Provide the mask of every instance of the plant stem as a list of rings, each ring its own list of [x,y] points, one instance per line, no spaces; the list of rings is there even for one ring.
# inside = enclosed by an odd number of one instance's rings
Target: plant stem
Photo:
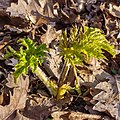
[[[69,71],[70,67],[69,60],[65,60],[65,62],[62,69],[58,82],[58,86],[60,87],[64,84],[64,80],[65,81]]]
[[[73,66],[74,73],[76,80],[76,85],[75,85],[78,90],[79,87],[79,80],[77,74],[76,68],[74,67]]]
[[[72,61],[73,60],[69,60],[71,61],[74,72],[75,78],[76,78],[76,82],[75,87],[79,95],[80,93],[81,95],[81,91],[79,87],[80,86],[79,81],[79,80],[76,69],[77,69],[75,65]]]
[[[51,95],[55,94],[54,93],[54,88],[57,88],[57,85],[52,83],[53,82],[49,80],[49,79],[42,70],[38,67],[37,68],[35,71],[36,74],[40,79],[46,86],[50,92]]]

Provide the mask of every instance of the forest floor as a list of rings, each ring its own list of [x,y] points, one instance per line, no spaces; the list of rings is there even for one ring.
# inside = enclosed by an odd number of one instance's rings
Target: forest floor
[[[0,0],[0,120],[120,120],[120,43],[120,0]],[[113,58],[111,54],[105,51],[104,50],[104,55],[107,59],[98,60],[94,58],[91,59],[89,63],[87,63],[83,66],[77,66],[78,69],[77,74],[80,81],[81,79],[80,86],[81,94],[78,94],[77,91],[71,92],[66,91],[64,97],[59,99],[52,95],[49,90],[39,77],[29,69],[27,76],[21,75],[18,79],[18,83],[14,83],[14,76],[15,66],[19,61],[13,57],[3,59],[9,46],[13,47],[17,52],[20,47],[18,43],[18,39],[29,38],[35,42],[39,45],[44,43],[49,48],[49,52],[45,60],[40,67],[43,72],[49,79],[54,81],[58,81],[60,77],[64,62],[63,58],[58,55],[59,49],[59,36],[66,28],[68,31],[75,25],[79,26],[77,27],[86,26],[96,28],[102,30],[110,44],[113,45],[117,55]],[[69,69],[66,79],[70,82],[75,80],[75,76],[72,68]]]

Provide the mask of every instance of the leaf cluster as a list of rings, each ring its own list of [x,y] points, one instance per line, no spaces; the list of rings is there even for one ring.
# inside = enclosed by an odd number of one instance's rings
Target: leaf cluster
[[[77,28],[77,26],[72,26],[74,27],[70,29],[70,33],[68,34],[67,30],[63,31],[63,33],[60,37],[60,45],[61,51],[60,55],[63,56],[64,56],[65,61],[67,58],[71,64],[72,65],[84,65],[83,62],[83,61],[87,62],[93,57],[97,58],[98,60],[102,58],[107,59],[103,54],[103,50],[105,50],[107,51],[114,56],[115,54],[114,46],[110,45],[110,44],[105,37],[105,36],[101,30],[97,28],[95,28],[84,26],[80,28]]]
[[[43,61],[45,56],[46,56],[46,51],[48,51],[48,49],[45,44],[37,45],[32,40],[28,38],[25,38],[23,39],[18,40],[18,42],[21,46],[19,50],[19,51],[14,50],[11,46],[7,47],[9,48],[6,52],[6,53],[5,57],[7,58],[12,56],[17,57],[15,58],[19,61],[18,62],[15,67],[14,78],[15,76],[15,82],[18,82],[16,81],[22,73],[23,74],[27,74],[28,72],[29,67],[33,70],[31,71],[36,73],[36,74],[47,87],[51,93],[54,97],[57,97],[57,99],[61,99],[64,98],[64,94],[66,93],[69,88],[70,90],[70,86],[66,84],[61,85],[63,86],[58,87],[57,82],[49,80],[43,71],[38,67],[38,63],[39,64],[41,65]]]
[[[60,39],[60,50],[61,48],[60,56],[63,56],[66,62],[65,67],[66,68],[63,67],[62,73],[59,80],[59,83],[52,81],[49,79],[47,77],[44,73],[38,66],[39,63],[41,65],[44,60],[44,58],[46,55],[46,51],[48,51],[48,49],[45,44],[38,45],[30,39],[28,38],[26,38],[18,40],[18,44],[19,42],[21,46],[19,50],[19,51],[14,50],[13,48],[9,46],[9,50],[6,51],[6,53],[5,57],[15,56],[17,58],[18,62],[15,67],[15,71],[14,74],[15,80],[22,74],[26,74],[28,73],[28,69],[31,68],[33,73],[34,71],[36,74],[42,81],[47,87],[53,96],[54,96],[58,99],[62,99],[67,91],[71,90],[72,88],[70,85],[70,83],[66,84],[65,80],[69,70],[70,66],[72,66],[74,70],[74,73],[76,78],[75,87],[78,92],[79,93],[80,93],[79,86],[79,80],[77,76],[77,73],[75,65],[84,65],[83,62],[83,61],[88,62],[92,56],[98,59],[104,58],[107,59],[103,54],[103,51],[101,50],[105,50],[112,54],[114,57],[115,53],[114,48],[112,45],[111,46],[100,29],[96,28],[90,28],[86,26],[85,26],[82,28],[77,28],[76,26],[72,26],[74,27],[70,29],[70,33],[68,34],[67,30],[63,31],[63,34],[61,34]]]
[[[27,74],[28,72],[28,70],[29,66],[32,70],[33,73],[36,69],[38,65],[39,64],[37,63],[42,64],[43,61],[45,56],[46,56],[46,51],[48,50],[45,44],[38,45],[30,39],[29,38],[26,38],[18,40],[18,42],[21,46],[19,51],[14,50],[11,46],[7,47],[10,49],[6,51],[6,53],[5,57],[15,56],[19,61],[18,62],[15,67],[15,70],[14,75],[16,80],[19,76],[19,75],[23,73],[23,74]]]

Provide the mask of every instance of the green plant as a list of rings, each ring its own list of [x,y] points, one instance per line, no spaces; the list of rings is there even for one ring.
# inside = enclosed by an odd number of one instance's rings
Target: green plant
[[[76,88],[79,89],[79,81],[77,75],[77,70],[76,66],[79,65],[84,66],[84,62],[88,63],[93,56],[99,60],[105,58],[103,59],[107,59],[103,54],[103,50],[105,50],[107,51],[114,56],[115,56],[115,53],[114,46],[110,45],[110,44],[105,37],[105,36],[101,30],[97,28],[95,28],[84,26],[80,28],[77,28],[77,26],[73,26],[73,28],[71,28],[69,33],[68,34],[67,30],[63,31],[62,35],[60,37],[60,48],[61,50],[60,55],[63,56],[64,56],[64,60],[67,61],[66,67],[68,65],[73,67],[75,76],[76,76]],[[64,81],[62,78],[60,81]],[[67,67],[68,69],[71,67]],[[67,69],[66,71],[68,71]]]
[[[30,67],[33,73],[37,68],[39,62],[40,66],[41,65],[43,61],[46,54],[45,52],[49,50],[48,49],[45,44],[42,44],[38,46],[31,40],[27,38],[22,39],[18,40],[18,44],[19,42],[21,46],[19,51],[15,51],[12,47],[9,46],[9,52],[7,49],[5,57],[8,57],[15,56],[19,61],[17,65],[16,63],[14,75],[15,79],[17,79],[20,75],[21,74],[27,74],[28,72],[28,68]],[[25,48],[22,47],[24,46]]]
[[[106,40],[105,36],[100,29],[94,28],[90,28],[86,26],[82,28],[77,28],[75,25],[74,27],[70,29],[70,33],[67,32],[67,30],[63,31],[63,32],[60,36],[60,44],[59,46],[61,50],[60,55],[61,56],[63,56],[65,61],[59,78],[57,82],[50,80],[42,70],[38,67],[39,63],[41,65],[44,60],[46,56],[46,51],[47,53],[48,49],[45,44],[37,45],[31,39],[27,38],[22,39],[17,41],[19,42],[21,46],[19,51],[14,50],[13,48],[9,46],[9,50],[6,51],[6,53],[5,57],[15,56],[18,61],[18,62],[15,67],[15,73],[14,71],[15,81],[20,75],[21,74],[26,74],[28,73],[28,69],[31,68],[32,72],[34,72],[41,80],[46,86],[52,95],[58,99],[62,99],[67,91],[74,89],[74,87],[71,87],[69,82],[65,81],[69,71],[70,67],[72,67],[74,71],[74,74],[76,78],[75,88],[78,92],[80,94],[79,84],[79,80],[77,74],[77,70],[76,66],[79,65],[84,65],[84,62],[88,62],[89,61],[91,57],[96,57],[94,58],[100,59],[102,58],[107,59],[103,54],[102,50],[106,50],[114,56],[115,54],[114,47],[110,45],[108,41]]]
[[[45,44],[37,45],[32,40],[28,38],[26,38],[18,40],[18,44],[19,42],[21,46],[19,51],[14,50],[13,48],[9,46],[8,48],[10,48],[6,51],[5,58],[7,58],[13,56],[18,60],[18,62],[15,66],[15,70],[14,75],[15,79],[15,83],[17,82],[18,78],[21,74],[27,74],[28,72],[29,67],[32,71],[33,72],[37,75],[46,86],[50,92],[53,96],[57,97],[57,99],[62,99],[64,95],[66,92],[70,87],[68,84],[63,84],[62,86],[58,87],[57,83],[55,81],[51,81],[40,68],[39,66],[38,68],[39,63],[41,65],[44,60],[44,59],[46,55],[46,51],[47,53],[48,49]]]

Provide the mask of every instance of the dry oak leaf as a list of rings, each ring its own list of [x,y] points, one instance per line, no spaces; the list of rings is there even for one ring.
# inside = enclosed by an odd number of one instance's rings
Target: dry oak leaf
[[[30,119],[31,120],[46,120],[49,115],[51,114],[52,110],[51,109],[53,105],[52,104],[49,98],[45,97],[32,97],[26,101],[26,105],[24,109],[22,111],[23,116]]]
[[[19,112],[18,110],[14,119],[15,120],[30,120],[30,119],[26,117],[19,113]]]
[[[47,25],[47,29],[46,33],[41,36],[41,38],[42,42],[48,45],[49,47],[49,45],[53,40],[57,39],[62,32],[61,30],[56,31],[54,27],[53,29],[53,26],[49,25]]]
[[[27,94],[29,82],[29,78],[27,75],[25,79],[24,78],[22,75],[18,78],[19,83],[18,81],[17,86],[18,87],[15,87],[13,91],[13,95],[10,95],[10,104],[5,106],[0,105],[0,120],[5,120],[16,110],[21,109],[25,107],[26,100],[27,98]],[[13,80],[14,82],[14,79]]]
[[[114,16],[115,17],[120,18],[120,6],[112,5],[110,2],[109,6],[109,10],[108,8],[110,14]]]
[[[98,110],[96,111],[104,112],[106,111],[110,113],[112,117],[116,118],[116,120],[119,120],[120,116],[119,115],[120,111],[120,107],[118,95],[118,91],[115,80],[110,80],[107,82],[101,82],[98,84],[97,84],[95,88],[97,89],[101,89],[102,91],[100,93],[93,97],[93,100],[97,100],[98,102],[94,105],[93,110]]]
[[[11,6],[7,8],[7,12],[10,12],[11,14],[11,16],[16,17],[26,18],[32,22],[32,23],[36,24],[39,20],[41,17],[41,20],[43,16],[49,17],[53,18],[54,17],[52,13],[52,8],[51,10],[52,6],[52,0],[48,0],[50,1],[46,0],[39,1],[37,0],[18,0],[18,4],[12,3],[11,2]]]
[[[42,14],[43,9],[41,10],[41,7],[37,4],[39,3],[35,1],[37,0],[32,1],[34,0],[24,1],[26,0],[18,0],[18,4],[15,3],[11,3],[11,6],[7,8],[7,10],[5,11],[12,13],[10,15],[14,17],[20,17],[24,19],[27,18],[29,20],[31,20],[31,22],[35,23],[37,18],[36,17],[38,16],[32,15],[33,10],[35,12],[37,12],[38,9],[42,11],[41,12]]]

